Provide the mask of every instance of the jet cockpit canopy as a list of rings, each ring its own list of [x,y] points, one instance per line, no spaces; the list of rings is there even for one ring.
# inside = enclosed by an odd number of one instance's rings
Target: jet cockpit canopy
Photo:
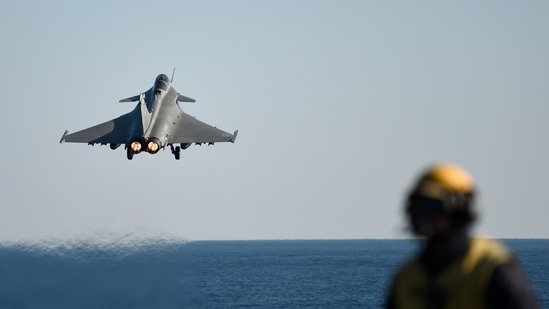
[[[167,75],[163,74],[161,74],[156,78],[155,85],[155,94],[159,94],[163,92],[167,91],[168,87],[169,87],[170,81]]]

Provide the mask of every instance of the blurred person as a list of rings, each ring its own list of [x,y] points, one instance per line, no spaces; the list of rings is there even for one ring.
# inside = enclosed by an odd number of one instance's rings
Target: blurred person
[[[405,212],[413,234],[425,239],[421,251],[405,263],[395,274],[385,308],[393,309],[412,308],[541,308],[526,275],[514,254],[500,242],[486,238],[470,237],[470,228],[477,218],[476,201],[477,194],[473,180],[469,173],[460,167],[452,164],[438,164],[431,167],[421,175],[410,191],[405,204]]]

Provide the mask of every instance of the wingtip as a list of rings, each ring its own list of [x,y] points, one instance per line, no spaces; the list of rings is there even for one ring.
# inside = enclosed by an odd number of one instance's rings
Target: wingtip
[[[236,139],[238,134],[238,130],[235,130],[233,136],[233,137],[230,142],[233,143],[234,143]]]
[[[68,130],[66,130],[60,140],[60,143],[63,143],[65,140],[66,135],[68,134]]]

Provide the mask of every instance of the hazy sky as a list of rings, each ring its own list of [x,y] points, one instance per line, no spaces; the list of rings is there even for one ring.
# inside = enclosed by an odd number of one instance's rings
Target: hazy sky
[[[471,171],[481,192],[482,217],[477,231],[499,237],[549,237],[547,186],[549,182],[549,2],[543,1],[252,1],[3,1],[0,5],[0,84],[3,99],[0,126],[3,136],[0,181],[0,240],[80,237],[97,234],[169,235],[193,240],[214,239],[295,239],[386,238],[403,237],[402,197],[424,166],[437,161],[455,161]],[[73,132],[114,118],[133,109],[134,105],[117,101],[149,89],[159,73],[169,74],[177,66],[174,85],[180,93],[196,99],[198,103],[181,105],[186,112],[226,131],[240,130],[236,144],[220,143],[213,146],[191,146],[177,162],[169,151],[138,155],[128,162],[123,146],[116,150],[82,144],[58,144],[65,129]]]

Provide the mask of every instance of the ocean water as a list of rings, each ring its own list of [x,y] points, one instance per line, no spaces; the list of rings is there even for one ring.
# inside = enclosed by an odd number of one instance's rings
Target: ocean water
[[[382,307],[392,275],[400,263],[417,249],[417,242],[412,240],[291,240],[269,241],[207,241],[187,242],[175,240],[151,239],[132,243],[116,241],[102,243],[79,241],[66,242],[50,241],[35,243],[0,243],[0,308],[378,308]],[[506,244],[516,252],[545,308],[549,308],[549,240],[503,240]]]

